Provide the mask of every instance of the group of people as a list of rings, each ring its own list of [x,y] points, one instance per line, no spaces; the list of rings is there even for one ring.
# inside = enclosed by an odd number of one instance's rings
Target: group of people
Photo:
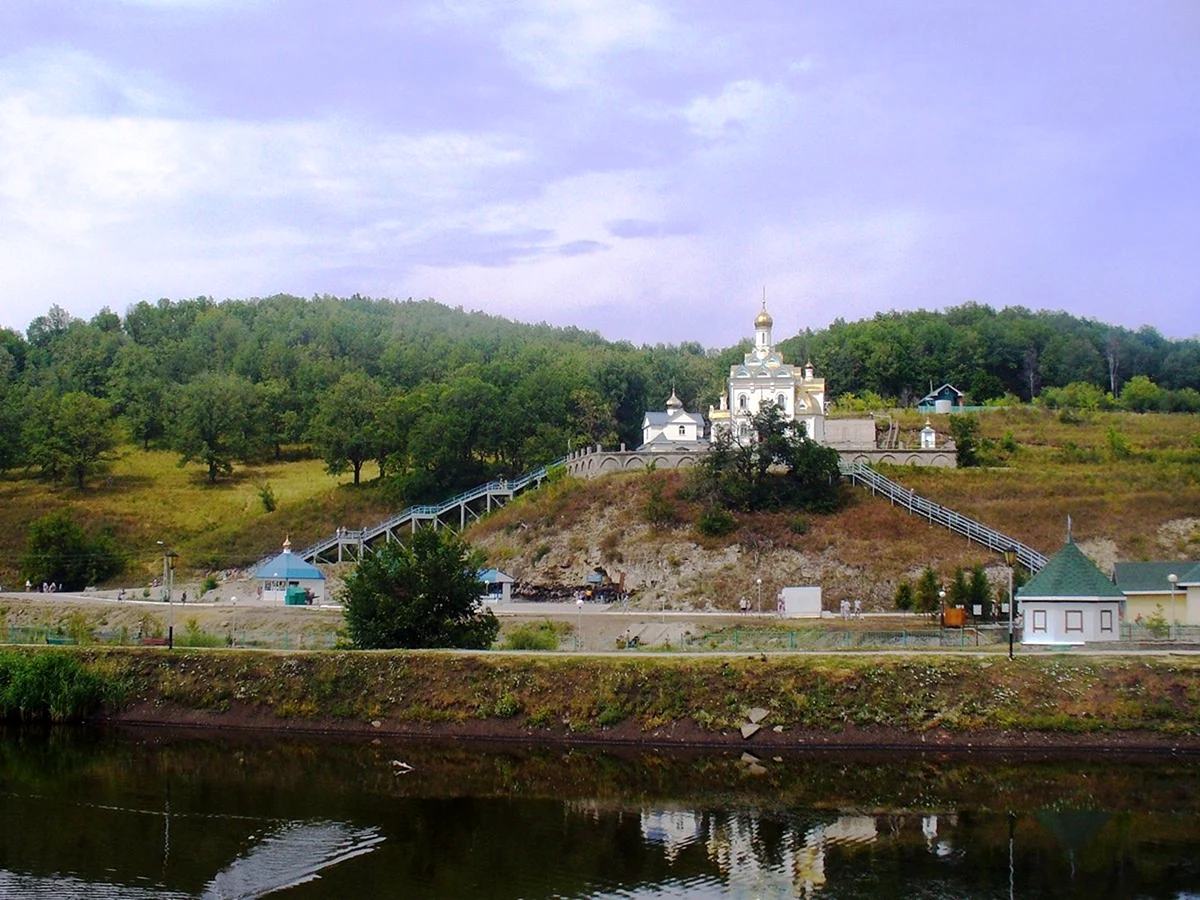
[[[861,619],[863,615],[861,600],[855,599],[852,604],[847,598],[840,601],[840,612],[842,620],[857,619]]]
[[[38,590],[40,593],[54,593],[61,590],[62,586],[53,582],[43,582]],[[28,578],[25,583],[25,592],[34,592],[34,586]]]

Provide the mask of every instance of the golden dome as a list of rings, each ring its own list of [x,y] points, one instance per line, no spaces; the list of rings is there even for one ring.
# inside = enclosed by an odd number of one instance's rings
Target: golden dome
[[[766,310],[764,302],[763,308],[757,316],[755,320],[755,328],[769,328],[773,326],[773,319]]]

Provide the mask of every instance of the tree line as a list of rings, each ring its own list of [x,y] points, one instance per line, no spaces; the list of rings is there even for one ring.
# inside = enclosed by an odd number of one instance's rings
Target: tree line
[[[57,306],[34,320],[24,334],[0,328],[0,471],[25,467],[52,479],[84,486],[122,441],[172,450],[216,480],[240,463],[302,451],[320,456],[331,472],[351,472],[355,481],[377,476],[404,501],[431,499],[492,477],[515,475],[589,444],[638,446],[643,412],[662,408],[672,387],[691,410],[717,403],[730,364],[740,360],[747,343],[710,351],[694,343],[639,347],[578,329],[524,324],[426,301],[283,296],[219,302],[206,298],[137,303],[122,317],[106,309],[85,322]],[[1058,402],[1131,393],[1137,408],[1185,408],[1200,396],[1200,340],[1168,340],[1149,327],[1134,331],[1064,314],[968,304],[941,312],[885,313],[854,324],[837,319],[828,329],[805,331],[780,343],[786,359],[797,364],[811,360],[828,383],[830,398],[875,395],[882,401],[909,405],[933,387],[949,380],[979,402],[1010,395]]]

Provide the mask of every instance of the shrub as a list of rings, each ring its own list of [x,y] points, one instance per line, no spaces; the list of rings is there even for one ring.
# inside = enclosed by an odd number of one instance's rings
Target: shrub
[[[675,505],[664,496],[665,484],[661,479],[656,479],[647,486],[648,496],[642,508],[642,515],[644,520],[657,530],[673,523],[677,520],[678,515]]]
[[[804,515],[797,515],[790,520],[789,524],[789,528],[791,532],[797,535],[803,535],[808,533],[810,527],[810,523],[808,517]]]
[[[207,575],[203,581],[201,587],[201,593],[202,595],[214,590],[218,587],[217,579],[211,575]]]
[[[519,714],[523,708],[521,703],[512,693],[505,693],[495,702],[492,712],[496,717],[503,718],[510,718]]]
[[[510,650],[524,650],[547,651],[557,650],[559,643],[559,634],[553,622],[545,621],[534,625],[521,625],[516,627],[504,637],[503,649]]]
[[[227,638],[205,632],[199,626],[198,621],[194,618],[189,618],[185,624],[184,633],[175,639],[176,645],[186,647],[203,647],[208,648],[226,646],[228,642]]]
[[[622,531],[615,529],[606,533],[599,542],[599,547],[602,561],[610,563],[618,563],[623,562],[623,555],[619,549],[622,537]]]
[[[258,489],[258,495],[265,512],[271,513],[276,509],[277,503],[273,490],[269,482],[263,482]]]
[[[718,537],[728,535],[737,529],[737,522],[731,513],[723,507],[713,506],[705,510],[699,517],[696,524],[696,529],[702,534],[712,537]]]
[[[1111,457],[1115,460],[1127,459],[1132,455],[1132,451],[1128,441],[1124,434],[1115,427],[1111,427],[1108,431],[1107,435]]]

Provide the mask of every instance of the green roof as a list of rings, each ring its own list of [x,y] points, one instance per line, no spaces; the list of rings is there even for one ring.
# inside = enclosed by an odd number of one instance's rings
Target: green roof
[[[1171,574],[1177,575],[1179,584],[1186,583],[1188,573],[1193,572],[1200,577],[1200,564],[1195,561],[1154,561],[1150,562],[1117,562],[1114,568],[1114,578],[1118,587],[1125,593],[1166,593],[1172,589],[1167,577]]]
[[[1095,563],[1082,552],[1069,537],[1067,542],[1030,581],[1020,588],[1017,595],[1022,598],[1106,598],[1123,599],[1124,593],[1102,573]]]
[[[1185,571],[1179,573],[1179,577],[1178,584],[1182,585],[1187,584],[1200,584],[1200,562],[1189,570]]]

